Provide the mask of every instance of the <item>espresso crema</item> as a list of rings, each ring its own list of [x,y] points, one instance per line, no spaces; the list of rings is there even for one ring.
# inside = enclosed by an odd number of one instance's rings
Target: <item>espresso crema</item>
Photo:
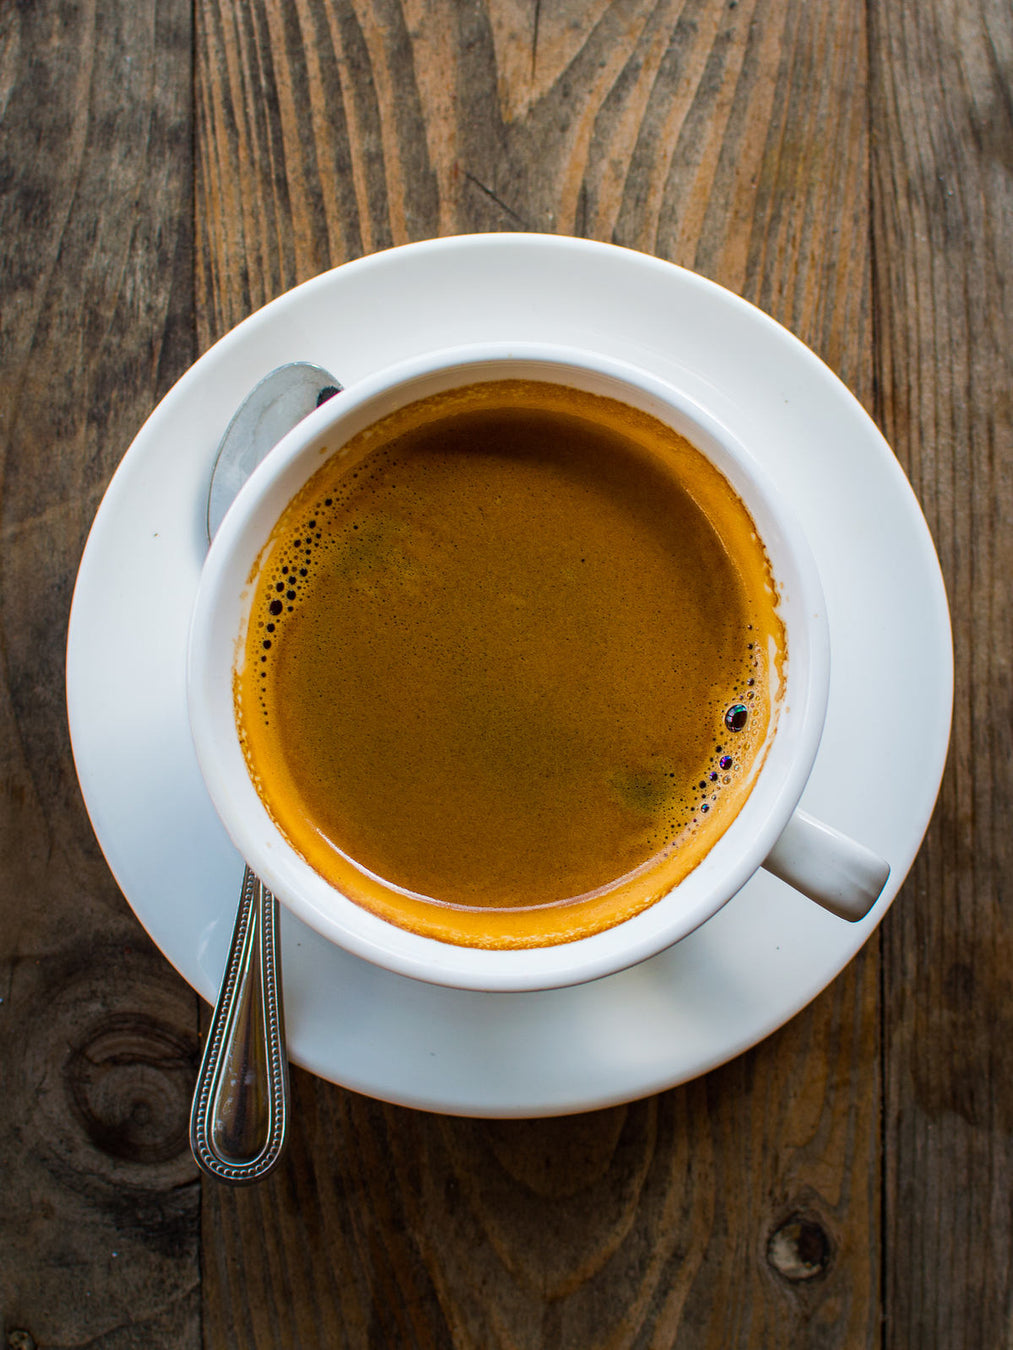
[[[747,798],[775,725],[786,651],[769,563],[749,513],[722,475],[689,442],[657,420],[614,400],[536,381],[507,380],[472,385],[410,405],[339,446],[286,509],[257,561],[252,608],[234,683],[237,722],[252,779],[276,826],[314,869],[353,901],[409,930],[457,944],[494,948],[544,946],[593,934],[643,910],[678,883],[715,845]]]

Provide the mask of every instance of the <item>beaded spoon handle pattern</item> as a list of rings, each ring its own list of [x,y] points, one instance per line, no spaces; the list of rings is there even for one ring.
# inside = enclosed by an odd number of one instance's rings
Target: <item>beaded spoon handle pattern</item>
[[[205,1045],[191,1112],[190,1141],[195,1160],[208,1175],[233,1184],[248,1184],[264,1178],[280,1160],[288,1137],[288,1063],[285,1045],[282,985],[278,973],[278,901],[247,866],[225,976]]]

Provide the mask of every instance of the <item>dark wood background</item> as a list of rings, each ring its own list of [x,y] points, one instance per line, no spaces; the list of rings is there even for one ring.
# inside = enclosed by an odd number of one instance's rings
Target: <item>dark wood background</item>
[[[1013,921],[1011,917],[1011,349],[1013,9],[998,0],[165,0],[0,0],[0,809],[0,1311],[6,1347],[436,1347],[513,1348],[1013,1347]],[[920,859],[878,934],[819,1000],[766,1043],[704,1079],[624,1108],[545,1122],[470,1122],[383,1106],[295,1072],[295,1139],[271,1182],[240,1194],[198,1181],[185,1131],[202,1015],[197,998],[150,945],[107,872],[77,793],[64,712],[63,656],[71,588],[87,530],[109,476],[147,413],[198,353],[254,308],[317,271],[392,244],[446,233],[524,228],[609,239],[691,266],[756,302],[808,342],[853,389],[889,438],[923,505],[940,553],[956,628],[954,742],[938,808]],[[899,716],[919,717],[917,687]]]

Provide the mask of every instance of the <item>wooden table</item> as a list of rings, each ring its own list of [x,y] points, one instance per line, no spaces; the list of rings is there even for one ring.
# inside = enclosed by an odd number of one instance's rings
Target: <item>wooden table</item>
[[[2,862],[0,1311],[6,1347],[575,1347],[1013,1347],[1013,921],[1011,917],[1011,336],[1005,292],[1011,273],[1013,11],[1000,0],[257,0],[10,2],[0,7],[0,442],[2,449],[0,780]],[[577,234],[620,243],[687,265],[748,297],[806,340],[851,387],[884,431],[920,498],[939,550],[955,622],[957,691],[951,756],[935,818],[915,868],[875,938],[820,998],[766,1043],[703,1079],[625,1108],[543,1122],[471,1122],[391,1108],[295,1072],[295,1133],[286,1163],[268,1184],[240,1193],[200,1181],[187,1149],[187,1116],[204,1009],[145,936],[106,870],[77,791],[64,712],[63,649],[73,579],[88,528],[108,479],[144,417],[200,351],[263,302],[318,271],[402,241],[460,232],[520,229]],[[897,716],[919,717],[918,688]],[[883,765],[904,792],[904,765]]]

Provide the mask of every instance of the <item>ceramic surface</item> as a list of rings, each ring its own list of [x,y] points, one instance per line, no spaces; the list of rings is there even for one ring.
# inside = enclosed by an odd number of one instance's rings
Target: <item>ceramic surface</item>
[[[68,641],[68,707],[77,769],[97,837],[128,901],[161,950],[205,999],[214,1000],[225,961],[243,867],[205,793],[189,736],[185,694],[186,639],[194,593],[206,549],[204,515],[214,449],[237,405],[261,375],[285,361],[304,358],[330,368],[345,384],[433,347],[492,341],[543,341],[592,348],[672,381],[749,443],[805,526],[826,591],[832,654],[830,698],[822,745],[801,805],[881,853],[894,869],[886,890],[868,918],[853,926],[821,910],[767,873],[758,873],[721,911],[682,942],[634,968],[576,988],[494,995],[437,987],[384,971],[338,949],[285,912],[282,929],[289,1048],[292,1060],[335,1082],[397,1103],[462,1114],[521,1117],[587,1109],[641,1096],[696,1076],[756,1043],[802,1008],[845,966],[882,917],[909,869],[932,811],[946,754],[952,696],[952,650],[945,596],[932,542],[913,494],[889,448],[855,399],[811,352],[762,313],[710,282],[655,259],[606,245],[545,236],[483,235],[408,246],[347,264],[287,294],[233,330],[186,373],[139,432],[103,500],[81,564]]]
[[[206,787],[233,842],[260,877],[297,917],[345,949],[392,971],[452,987],[500,992],[545,989],[584,982],[634,965],[686,936],[739,890],[779,841],[806,783],[821,741],[829,678],[829,650],[824,597],[803,529],[786,517],[778,492],[744,446],[733,441],[726,430],[672,387],[639,370],[569,348],[512,342],[505,346],[474,344],[395,365],[359,382],[303,420],[252,475],[222,522],[203,567],[190,627],[188,697],[190,727]],[[346,897],[314,870],[280,833],[253,783],[235,720],[234,668],[239,633],[245,632],[251,600],[250,578],[258,568],[265,540],[283,510],[327,456],[395,406],[479,380],[509,378],[550,380],[622,400],[666,421],[703,451],[733,485],[763,540],[776,583],[789,656],[773,742],[761,753],[762,767],[738,814],[691,872],[665,896],[635,916],[582,939],[517,950],[489,950],[439,941],[394,925]],[[835,871],[833,857],[824,866],[828,877]]]

